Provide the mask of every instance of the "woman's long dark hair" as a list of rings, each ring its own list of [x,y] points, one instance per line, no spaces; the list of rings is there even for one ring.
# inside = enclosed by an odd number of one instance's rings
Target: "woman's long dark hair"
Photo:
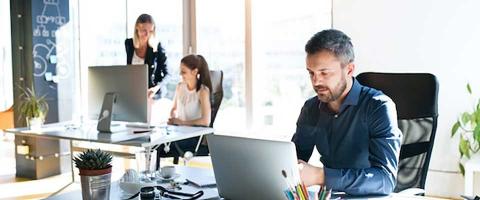
[[[212,91],[212,86],[208,65],[205,59],[202,55],[198,55],[192,54],[188,55],[183,58],[182,57],[181,63],[182,63],[191,70],[198,69],[197,82],[196,91],[200,90],[202,84],[209,88],[210,94]]]

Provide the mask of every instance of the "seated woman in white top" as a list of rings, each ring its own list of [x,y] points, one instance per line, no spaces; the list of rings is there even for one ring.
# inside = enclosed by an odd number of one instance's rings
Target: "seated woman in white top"
[[[190,126],[209,126],[211,118],[211,114],[210,91],[212,91],[212,86],[209,72],[208,65],[203,56],[199,55],[188,55],[181,60],[180,73],[182,80],[177,86],[170,117],[167,124]],[[175,142],[170,145],[166,146],[163,144],[157,149],[157,157],[175,157],[174,162],[176,165],[178,162],[178,157],[188,156],[184,152],[194,152],[199,139],[199,137],[196,137]],[[157,169],[158,169],[160,159],[157,159]],[[202,151],[201,147],[198,151]]]
[[[181,61],[180,70],[180,74],[182,78],[182,82],[177,85],[172,109],[170,113],[170,119],[168,120],[168,124],[201,126],[209,126],[211,113],[210,100],[210,92],[212,88],[209,72],[208,65],[205,59],[200,55],[192,55],[185,56]]]

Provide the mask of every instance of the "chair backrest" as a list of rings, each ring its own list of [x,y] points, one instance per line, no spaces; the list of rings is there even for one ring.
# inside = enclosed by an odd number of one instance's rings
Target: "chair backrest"
[[[210,76],[212,85],[211,98],[211,116],[210,127],[213,127],[214,122],[223,98],[223,71],[219,70],[210,70]]]
[[[388,96],[395,102],[397,111],[399,127],[403,134],[403,139],[400,154],[400,159],[398,169],[397,185],[394,191],[398,192],[408,188],[419,188],[424,189],[437,126],[438,110],[438,92],[439,88],[437,79],[434,75],[426,73],[380,73],[366,72],[358,75],[356,79],[363,85],[377,89],[381,91]]]

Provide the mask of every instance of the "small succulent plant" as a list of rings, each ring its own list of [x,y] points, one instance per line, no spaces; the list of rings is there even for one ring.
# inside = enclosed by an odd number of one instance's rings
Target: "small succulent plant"
[[[86,150],[88,151],[83,152],[79,155],[74,158],[74,161],[77,168],[87,170],[96,170],[105,169],[111,167],[112,155],[99,149],[95,150],[91,149]]]

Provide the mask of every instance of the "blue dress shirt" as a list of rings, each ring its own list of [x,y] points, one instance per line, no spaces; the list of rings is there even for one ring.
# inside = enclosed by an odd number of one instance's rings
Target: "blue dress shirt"
[[[353,77],[353,85],[343,102],[338,113],[332,112],[325,103],[314,97],[306,101],[298,118],[296,132],[292,139],[296,146],[298,158],[308,162],[315,146],[321,156],[320,160],[324,165],[325,185],[335,191],[343,191],[351,195],[369,195],[376,194],[383,195],[391,193],[395,187],[402,134],[397,124],[397,116],[395,104],[391,99],[380,91],[362,85]]]

